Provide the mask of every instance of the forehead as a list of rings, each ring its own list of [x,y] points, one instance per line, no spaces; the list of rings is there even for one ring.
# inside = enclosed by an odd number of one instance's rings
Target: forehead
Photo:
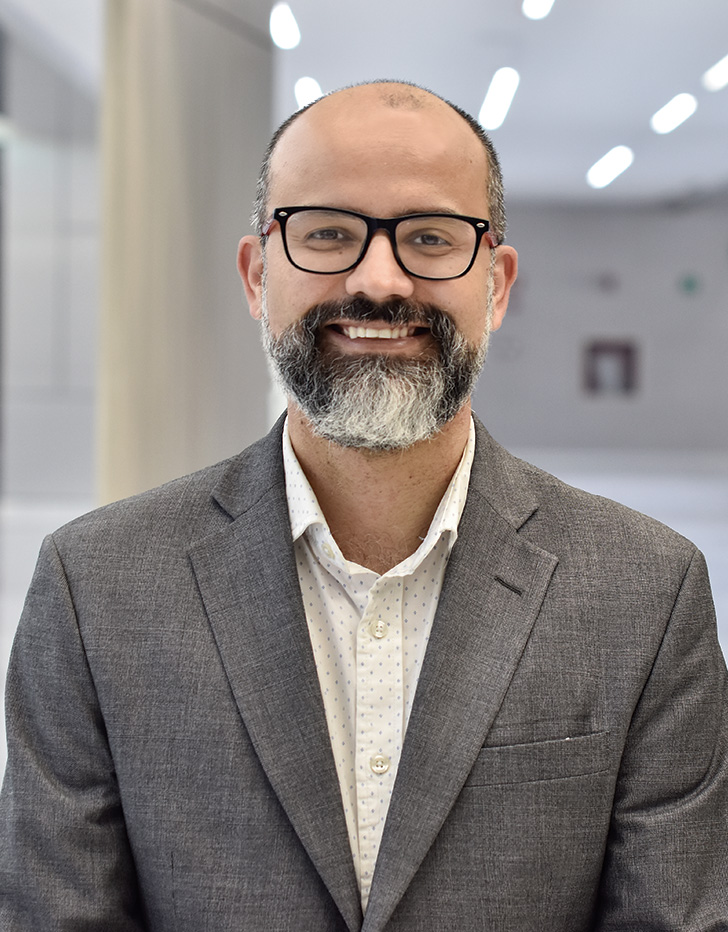
[[[270,207],[315,204],[345,207],[385,217],[412,211],[440,209],[481,216],[487,215],[487,160],[484,147],[465,120],[444,102],[425,92],[396,85],[375,85],[349,89],[323,99],[291,123],[280,139],[271,160]]]

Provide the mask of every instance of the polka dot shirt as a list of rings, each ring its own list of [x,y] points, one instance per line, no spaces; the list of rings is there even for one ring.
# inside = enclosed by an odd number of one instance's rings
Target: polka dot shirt
[[[475,446],[475,431],[471,420],[469,439],[460,463],[440,503],[424,540],[413,554],[382,575],[345,559],[332,535],[314,493],[293,451],[286,425],[282,439],[287,498],[300,586],[320,684],[362,904],[366,908],[375,864],[398,767],[403,740],[450,553],[457,537],[457,528],[465,502]]]

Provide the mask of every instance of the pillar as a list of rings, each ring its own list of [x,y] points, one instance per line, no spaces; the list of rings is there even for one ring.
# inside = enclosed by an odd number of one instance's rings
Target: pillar
[[[98,472],[100,499],[108,501],[141,491],[234,453],[265,432],[268,379],[256,325],[249,317],[234,263],[239,237],[250,231],[249,218],[259,164],[271,130],[272,49],[265,27],[268,5],[257,0],[108,0],[106,74],[102,129],[103,219],[102,295],[98,417]]]

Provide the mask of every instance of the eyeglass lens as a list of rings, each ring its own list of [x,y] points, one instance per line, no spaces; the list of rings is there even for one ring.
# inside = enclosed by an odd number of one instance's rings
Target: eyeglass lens
[[[367,223],[361,218],[333,210],[310,210],[289,215],[286,225],[285,234],[290,257],[295,264],[307,271],[323,273],[334,273],[346,270],[356,264],[362,256],[368,233]],[[467,269],[473,257],[477,238],[473,226],[460,218],[444,216],[421,216],[402,220],[397,224],[395,236],[397,253],[402,264],[410,273],[430,278],[446,278],[459,276]]]

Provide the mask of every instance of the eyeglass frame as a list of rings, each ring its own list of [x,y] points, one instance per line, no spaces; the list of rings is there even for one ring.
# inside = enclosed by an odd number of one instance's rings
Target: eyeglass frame
[[[275,207],[273,213],[263,225],[260,238],[269,237],[275,223],[279,223],[285,253],[289,262],[297,269],[311,274],[332,275],[349,272],[358,266],[365,257],[375,233],[382,228],[387,232],[394,257],[399,266],[406,274],[416,278],[432,281],[447,281],[462,277],[470,271],[476,259],[481,242],[484,237],[491,249],[495,249],[498,244],[490,233],[490,222],[486,219],[444,212],[429,212],[409,214],[393,218],[376,218],[347,209],[316,206]],[[362,219],[367,225],[367,234],[360,253],[355,262],[343,269],[335,271],[318,271],[304,268],[294,261],[289,251],[286,234],[286,224],[291,215],[306,211],[331,211]],[[457,275],[442,277],[427,276],[412,272],[404,264],[399,255],[396,240],[396,228],[402,222],[422,217],[440,217],[465,221],[473,227],[476,236],[471,259],[467,267]]]

